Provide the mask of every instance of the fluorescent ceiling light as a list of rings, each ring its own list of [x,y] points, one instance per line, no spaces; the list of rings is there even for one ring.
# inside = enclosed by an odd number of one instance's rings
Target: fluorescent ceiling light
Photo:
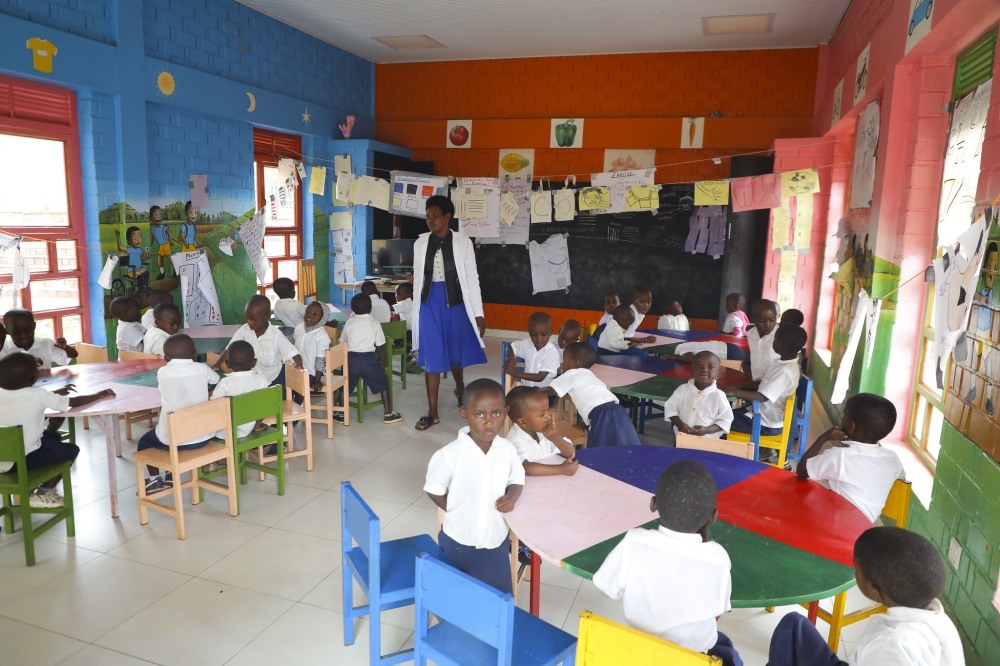
[[[425,35],[409,35],[405,36],[393,36],[373,37],[373,39],[395,50],[403,50],[433,48],[446,48],[443,44]]]
[[[768,14],[723,16],[715,17],[702,17],[703,34],[707,36],[712,35],[739,34],[771,33],[775,16],[774,12]]]

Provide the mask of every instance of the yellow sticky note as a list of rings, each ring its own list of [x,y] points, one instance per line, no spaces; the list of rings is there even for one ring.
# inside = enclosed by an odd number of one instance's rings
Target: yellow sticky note
[[[698,206],[721,205],[725,205],[729,203],[729,184],[725,181],[700,181],[695,183],[695,190],[694,205]]]
[[[796,196],[816,193],[820,191],[820,186],[817,169],[806,169],[781,173],[781,181],[782,197]]]
[[[798,250],[794,249],[786,249],[782,250],[778,278],[778,282],[791,280],[795,275],[797,271]]]
[[[650,211],[655,212],[659,206],[659,190],[654,186],[647,186],[637,185],[629,188],[626,192],[626,208],[630,211]]]
[[[779,250],[788,245],[791,222],[789,203],[788,198],[783,198],[781,207],[772,209],[772,237],[771,246],[772,250]]]
[[[796,210],[794,236],[794,244],[797,250],[802,250],[809,249],[813,219],[813,194],[796,196]]]
[[[321,196],[325,194],[325,187],[326,167],[314,166],[311,169],[309,188],[309,193]]]
[[[588,211],[593,210],[606,211],[610,209],[611,199],[611,193],[609,188],[605,187],[590,187],[579,190],[579,209],[582,211]]]

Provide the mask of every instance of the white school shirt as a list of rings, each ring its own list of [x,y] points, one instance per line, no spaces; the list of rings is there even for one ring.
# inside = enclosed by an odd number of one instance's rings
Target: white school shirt
[[[294,336],[294,344],[302,359],[303,366],[311,375],[316,376],[315,358],[325,355],[330,346],[330,339],[323,325],[306,333],[304,323],[300,323],[295,327]]]
[[[396,302],[392,307],[393,311],[400,317],[400,319],[406,322],[406,327],[408,331],[412,331],[412,317],[414,305],[412,298],[408,298]]]
[[[606,325],[598,340],[598,346],[603,349],[611,351],[618,352],[628,349],[628,344],[625,340],[625,331],[613,318]]]
[[[525,361],[525,373],[547,372],[546,376],[540,381],[521,380],[525,385],[546,388],[559,371],[561,364],[560,354],[557,345],[550,341],[540,350],[536,350],[530,339],[515,340],[511,345],[511,349],[514,354]]]
[[[212,401],[219,398],[241,395],[269,387],[263,377],[251,369],[250,371],[235,371],[222,378],[218,383],[211,396]],[[254,422],[238,425],[234,436],[240,438],[248,436],[253,430]],[[222,440],[225,436],[225,429],[221,429],[214,435]]]
[[[598,323],[598,327],[607,323],[613,320],[613,314],[605,312],[601,318]]]
[[[143,349],[145,353],[152,354],[162,357],[164,356],[163,348],[165,341],[170,337],[165,331],[155,326],[146,330],[143,339]]]
[[[934,599],[930,610],[902,607],[889,608],[885,613],[871,616],[865,630],[859,640],[856,652],[847,662],[852,666],[964,666],[965,662],[962,643],[956,628],[943,609],[941,601]]]
[[[140,322],[144,329],[148,330],[155,327],[154,307],[149,307],[142,315]]]
[[[244,324],[237,331],[229,343],[244,340],[248,342],[253,346],[257,363],[254,370],[264,378],[269,384],[277,378],[285,361],[290,361],[299,353],[293,344],[276,326],[269,324],[263,335],[258,337],[248,325]]]
[[[627,338],[634,337],[638,328],[641,324],[645,316],[645,315],[639,313],[634,304],[630,304],[629,306],[632,311],[635,318],[632,325],[627,329],[624,335]]]
[[[119,320],[116,333],[116,345],[119,351],[143,352],[143,341],[146,330],[139,322],[127,322]]]
[[[446,495],[447,507],[441,528],[450,537],[462,545],[485,549],[497,548],[503,543],[509,531],[502,514],[494,508],[496,501],[505,494],[508,485],[524,485],[525,473],[514,445],[499,435],[493,440],[489,452],[485,454],[469,435],[469,427],[459,430],[458,438],[434,454],[429,463],[423,490],[434,495]]]
[[[770,364],[760,382],[758,392],[767,397],[768,401],[760,403],[761,422],[762,426],[772,428],[782,428],[784,424],[785,408],[786,399],[797,390],[800,376],[800,369],[798,357],[785,361],[779,359]]]
[[[714,353],[722,360],[726,360],[728,353],[728,347],[726,342],[714,340],[704,341],[686,342],[679,344],[675,347],[675,355],[682,355],[688,353],[697,354],[703,351],[708,351]]]
[[[372,309],[370,314],[373,316],[378,323],[387,323],[391,321],[391,309],[387,301],[380,298],[378,294],[370,295],[372,303]]]
[[[48,338],[41,338],[36,336],[31,346],[28,350],[24,350],[16,346],[10,336],[6,340],[0,358],[18,352],[22,352],[27,353],[42,361],[41,368],[49,368],[54,364],[60,366],[68,365],[69,359],[65,351],[55,346],[55,340]]]
[[[361,353],[374,352],[377,346],[385,345],[386,341],[381,324],[370,314],[359,315],[355,313],[345,324],[340,336],[340,342],[347,343],[349,352],[357,352]]]
[[[808,460],[806,466],[810,478],[827,481],[831,490],[844,497],[862,511],[870,521],[874,522],[880,515],[895,479],[905,479],[904,467],[895,452],[878,444],[870,444],[851,441],[844,441],[845,446],[833,446],[817,456]]]
[[[769,365],[775,361],[780,360],[780,356],[773,350],[774,335],[777,330],[777,325],[771,333],[761,338],[755,327],[747,331],[746,336],[748,342],[750,354],[752,379],[756,381],[762,379]]]
[[[41,436],[45,427],[45,412],[47,408],[61,412],[68,410],[70,406],[70,396],[61,396],[39,387],[33,386],[15,390],[0,389],[0,426],[22,426],[22,431],[25,453],[29,454],[39,448]],[[9,471],[14,461],[0,461],[0,473]]]
[[[723,326],[723,332],[729,334],[740,336],[746,336],[746,326],[745,321],[734,312],[728,314]]]
[[[660,525],[655,531],[642,528],[631,529],[609,555],[593,578],[593,583],[612,599],[623,599],[624,616],[628,625],[691,650],[704,653],[718,642],[716,618],[730,609],[731,579],[731,562],[726,550],[714,541],[703,542],[701,535],[675,532]]]
[[[304,321],[304,317],[306,305],[295,299],[282,298],[275,303],[273,308],[275,317],[283,322],[285,325],[293,328]]]
[[[186,359],[173,359],[158,370],[157,376],[161,399],[160,418],[155,428],[156,436],[162,445],[167,445],[170,439],[166,414],[209,401],[208,385],[220,382],[219,375],[205,364]],[[212,436],[206,435],[180,443],[179,445],[198,443]]]
[[[723,431],[706,435],[706,437],[719,438],[729,432],[733,418],[733,412],[725,393],[714,383],[700,391],[695,385],[695,380],[691,379],[685,384],[677,388],[664,405],[664,418],[669,422],[671,417],[678,416],[687,426],[701,426],[718,425]],[[674,426],[675,434],[678,429]]]
[[[690,330],[689,322],[685,314],[678,315],[664,315],[659,318],[657,324],[657,329],[670,330],[686,331]]]
[[[522,462],[534,462],[553,455],[560,454],[559,449],[541,433],[536,433],[539,438],[537,442],[525,431],[516,424],[513,424],[506,438],[514,447],[519,457]]]
[[[598,406],[610,402],[618,403],[617,399],[608,388],[590,369],[576,368],[563,373],[550,382],[550,386],[560,398],[569,393],[579,414],[586,424],[590,424],[589,413]]]

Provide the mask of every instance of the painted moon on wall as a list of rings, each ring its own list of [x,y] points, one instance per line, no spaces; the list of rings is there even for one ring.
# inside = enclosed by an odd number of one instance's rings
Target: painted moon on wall
[[[256,100],[254,95],[250,92],[245,92],[249,99],[249,106],[247,109],[248,112],[253,112],[256,107]]]

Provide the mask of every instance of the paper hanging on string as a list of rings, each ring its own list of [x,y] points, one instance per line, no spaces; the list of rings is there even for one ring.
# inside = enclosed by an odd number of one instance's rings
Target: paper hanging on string
[[[813,194],[797,195],[795,198],[795,213],[794,244],[797,250],[807,250],[810,248],[813,217]]]
[[[551,191],[546,190],[544,191],[533,191],[530,196],[531,214],[531,224],[542,223],[552,223],[552,200]]]
[[[113,274],[114,269],[118,266],[119,260],[119,256],[114,254],[109,254],[107,260],[97,281],[100,286],[104,289],[110,290],[112,288]]]
[[[395,213],[416,217],[424,217],[426,213],[426,201],[431,195],[448,195],[448,177],[398,171],[391,171],[391,201],[389,211]]]
[[[545,242],[540,244],[536,241],[530,241],[529,246],[529,252],[533,292],[536,293],[567,289],[572,283],[567,238],[559,233],[548,238]]]
[[[740,212],[771,208],[775,208],[781,205],[781,183],[779,174],[765,174],[760,176],[734,179],[730,181],[732,208],[734,212]]]
[[[311,171],[309,189],[309,193],[316,195],[323,196],[325,192],[326,167],[316,166],[312,166]]]
[[[874,100],[861,113],[858,120],[849,208],[870,208],[872,204],[877,158],[877,150],[880,128],[880,112],[878,100]]]
[[[580,190],[578,195],[580,211],[609,211],[611,206],[611,192],[609,188],[605,187],[587,187]]]
[[[575,211],[575,190],[568,188],[564,188],[553,193],[553,204],[552,202],[554,220],[558,222],[574,220]]]
[[[694,194],[694,206],[725,205],[729,203],[729,183],[725,181],[700,181],[695,183]]]
[[[870,367],[873,354],[882,303],[882,299],[872,299],[869,311],[866,317],[866,368]]]
[[[850,382],[850,377],[863,329],[871,304],[871,299],[863,289],[859,294],[854,318],[850,326],[847,344],[837,372],[831,396],[831,404],[841,404],[846,397]]]
[[[335,197],[337,201],[337,205],[349,206],[350,195],[354,182],[354,175],[348,172],[338,172],[337,176],[335,192]]]
[[[12,288],[16,290],[21,290],[27,287],[30,282],[30,271],[29,267],[24,260],[20,247],[20,238],[13,248],[13,259]]]
[[[10,248],[15,246],[19,241],[22,237],[11,235],[0,231],[0,251],[6,250]]]
[[[221,312],[215,285],[212,275],[207,253],[202,251],[177,253],[169,255],[175,271],[180,278],[183,304],[184,327],[215,325],[222,325]]]
[[[501,180],[500,185],[501,198],[509,193],[513,198],[512,206],[514,210],[512,221],[508,222],[501,218],[499,226],[499,235],[495,237],[481,237],[476,240],[479,244],[527,245],[529,240],[530,216],[530,199],[531,183],[523,179]]]
[[[654,182],[655,169],[647,169],[642,171],[634,170],[609,173],[592,174],[591,179],[592,187],[607,187],[610,191],[610,212],[615,213],[628,211],[627,197],[628,189],[634,186],[652,186]]]
[[[207,174],[191,174],[189,177],[189,188],[190,198],[192,205],[199,208],[206,207],[209,205]]]
[[[794,289],[796,282],[796,278],[798,259],[798,252],[796,247],[781,249],[781,254],[779,268],[777,290],[777,302],[779,306],[779,312],[793,308],[794,294]]]
[[[259,282],[262,286],[266,284],[266,276],[269,266],[269,262],[263,248],[263,241],[265,229],[265,210],[261,209],[249,220],[239,227],[240,238],[258,278]]]
[[[781,172],[780,176],[781,180],[781,194],[785,197],[798,196],[818,193],[820,189],[818,170],[814,168],[801,170],[785,172]]]
[[[627,188],[626,197],[626,202],[627,210],[632,211],[645,211],[655,214],[659,207],[659,188],[656,186],[646,186],[638,185]]]
[[[790,201],[785,199],[781,206],[772,210],[772,229],[771,246],[772,250],[779,250],[788,245],[790,236],[791,222]]]
[[[366,205],[388,211],[390,194],[390,186],[388,181],[368,176],[360,176],[355,179],[351,189],[349,205]]]
[[[500,203],[501,195],[498,182],[494,180],[491,187],[461,187],[452,189],[452,197],[456,204],[456,215],[459,219],[459,230],[469,236],[477,238],[490,237],[495,238],[500,236]],[[467,182],[482,182],[477,179],[460,179],[462,186]],[[457,212],[460,205],[462,209],[462,213]]]

